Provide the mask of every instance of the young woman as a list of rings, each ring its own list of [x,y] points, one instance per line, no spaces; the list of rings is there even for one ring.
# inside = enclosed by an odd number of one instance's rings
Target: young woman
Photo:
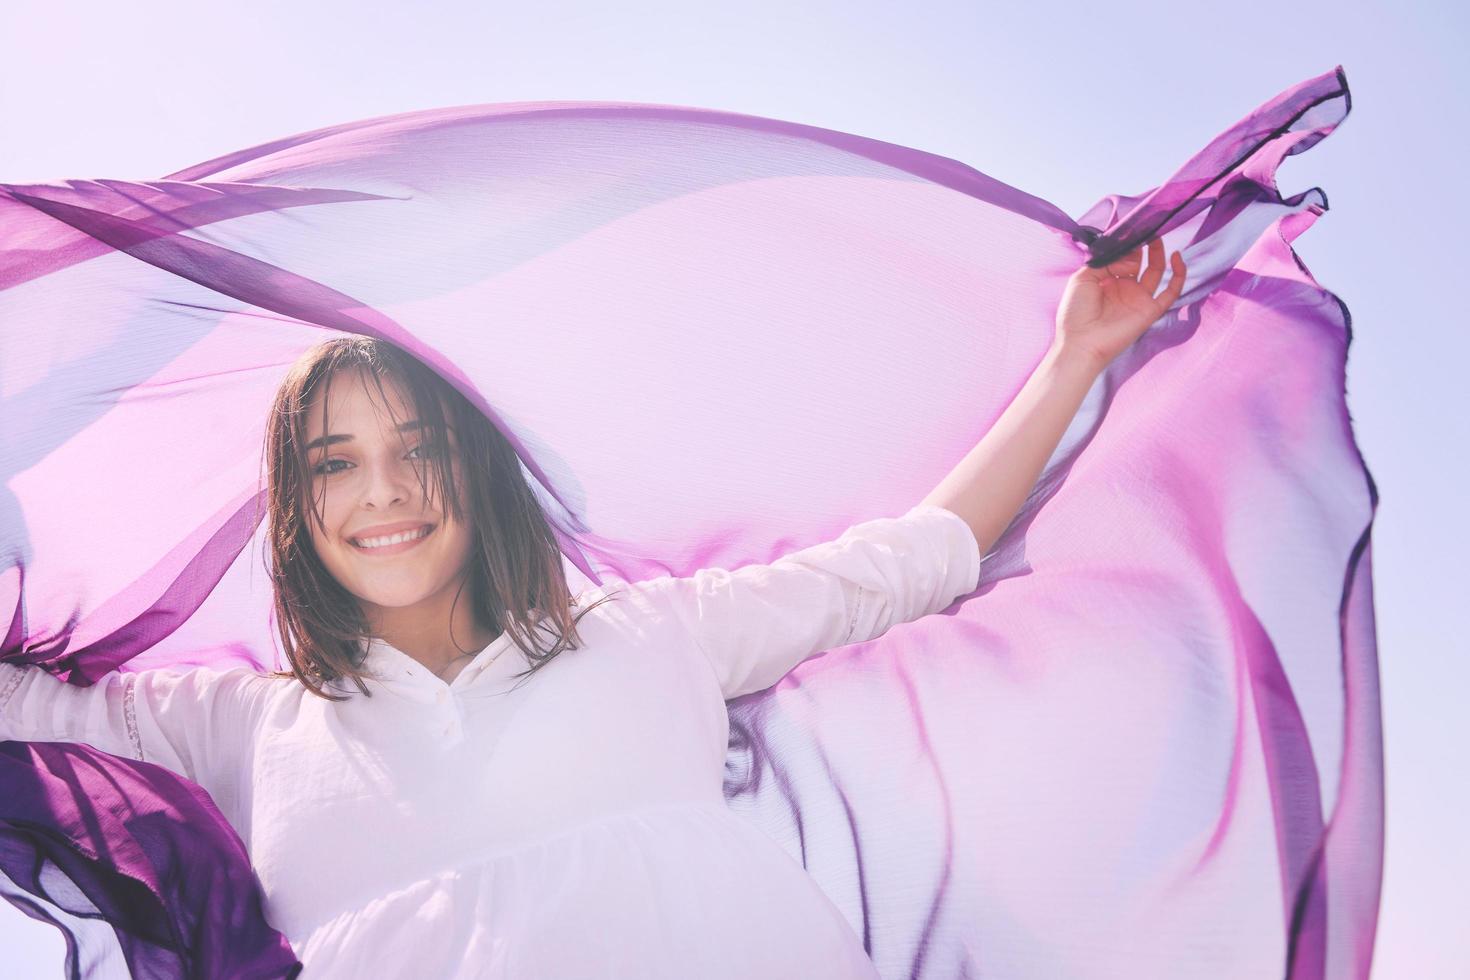
[[[774,562],[569,592],[557,544],[507,442],[486,418],[428,368],[389,345],[364,338],[333,339],[307,353],[281,385],[268,427],[269,541],[280,639],[290,670],[267,675],[248,669],[118,673],[89,688],[63,685],[49,674],[0,663],[0,739],[85,741],[106,751],[163,765],[203,785],[246,844],[268,898],[268,919],[289,938],[309,977],[856,977],[877,975],[845,917],[783,849],[725,808],[720,787],[729,731],[724,701],[771,685],[804,659],[942,609],[975,587],[981,558],[1018,510],[1099,371],[1167,309],[1184,288],[1185,264],[1175,252],[1169,285],[1155,297],[1165,267],[1157,238],[1141,276],[1142,248],[1106,269],[1080,268],[1062,299],[1055,345],[996,426],[927,497],[901,516],[876,518]]]

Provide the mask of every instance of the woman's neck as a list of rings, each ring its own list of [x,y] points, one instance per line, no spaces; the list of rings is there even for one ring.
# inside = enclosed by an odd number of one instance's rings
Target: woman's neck
[[[458,583],[412,606],[402,607],[363,606],[372,634],[420,663],[436,675],[442,675],[456,660],[464,660],[483,649],[500,634],[497,630],[475,619],[472,599],[461,590],[458,602],[454,602]]]

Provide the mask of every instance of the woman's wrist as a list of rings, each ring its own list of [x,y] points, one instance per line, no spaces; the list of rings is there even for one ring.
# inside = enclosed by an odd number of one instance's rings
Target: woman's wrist
[[[1095,377],[1101,374],[1110,360],[1091,350],[1056,340],[1047,351],[1043,364],[1060,373]]]

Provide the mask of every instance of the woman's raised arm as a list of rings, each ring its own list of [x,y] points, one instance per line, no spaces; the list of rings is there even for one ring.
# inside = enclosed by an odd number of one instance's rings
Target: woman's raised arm
[[[1149,242],[1149,264],[1139,279],[1143,245],[1104,268],[1080,267],[1069,280],[1058,311],[1055,342],[1009,406],[982,439],[923,500],[953,510],[970,525],[982,553],[986,555],[1019,511],[1094,382],[1107,364],[1166,312],[1182,291],[1187,269],[1180,253],[1173,253],[1172,276],[1166,289],[1154,296],[1164,270],[1162,241],[1156,237]]]
[[[976,589],[981,559],[972,533],[961,518],[942,507],[920,504],[899,517],[881,517],[854,524],[837,537],[786,554],[767,564],[749,564],[735,569],[703,568],[686,577],[664,576],[631,584],[635,593],[648,602],[657,616],[675,622],[712,666],[726,700],[769,687],[804,660],[832,648],[876,638],[895,626],[947,608],[955,599]]]

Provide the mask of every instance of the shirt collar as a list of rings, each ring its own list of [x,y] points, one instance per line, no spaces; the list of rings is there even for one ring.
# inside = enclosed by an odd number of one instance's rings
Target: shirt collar
[[[446,687],[455,693],[491,694],[508,690],[524,682],[525,678],[513,676],[529,667],[526,656],[521,653],[508,632],[502,632],[477,653],[452,681],[448,684],[416,660],[376,635],[358,642],[363,673],[386,687],[402,693],[414,692],[426,698],[433,698]],[[543,615],[537,622],[537,627],[549,640],[555,636]],[[575,596],[574,606],[581,607],[588,593]]]
[[[509,633],[504,631],[478,652],[448,684],[426,667],[382,638],[374,636],[358,642],[358,648],[362,652],[361,667],[364,674],[384,686],[400,692],[417,692],[432,696],[446,688],[455,692],[488,693],[490,687],[501,686],[509,687],[518,681],[512,676],[527,665]]]

